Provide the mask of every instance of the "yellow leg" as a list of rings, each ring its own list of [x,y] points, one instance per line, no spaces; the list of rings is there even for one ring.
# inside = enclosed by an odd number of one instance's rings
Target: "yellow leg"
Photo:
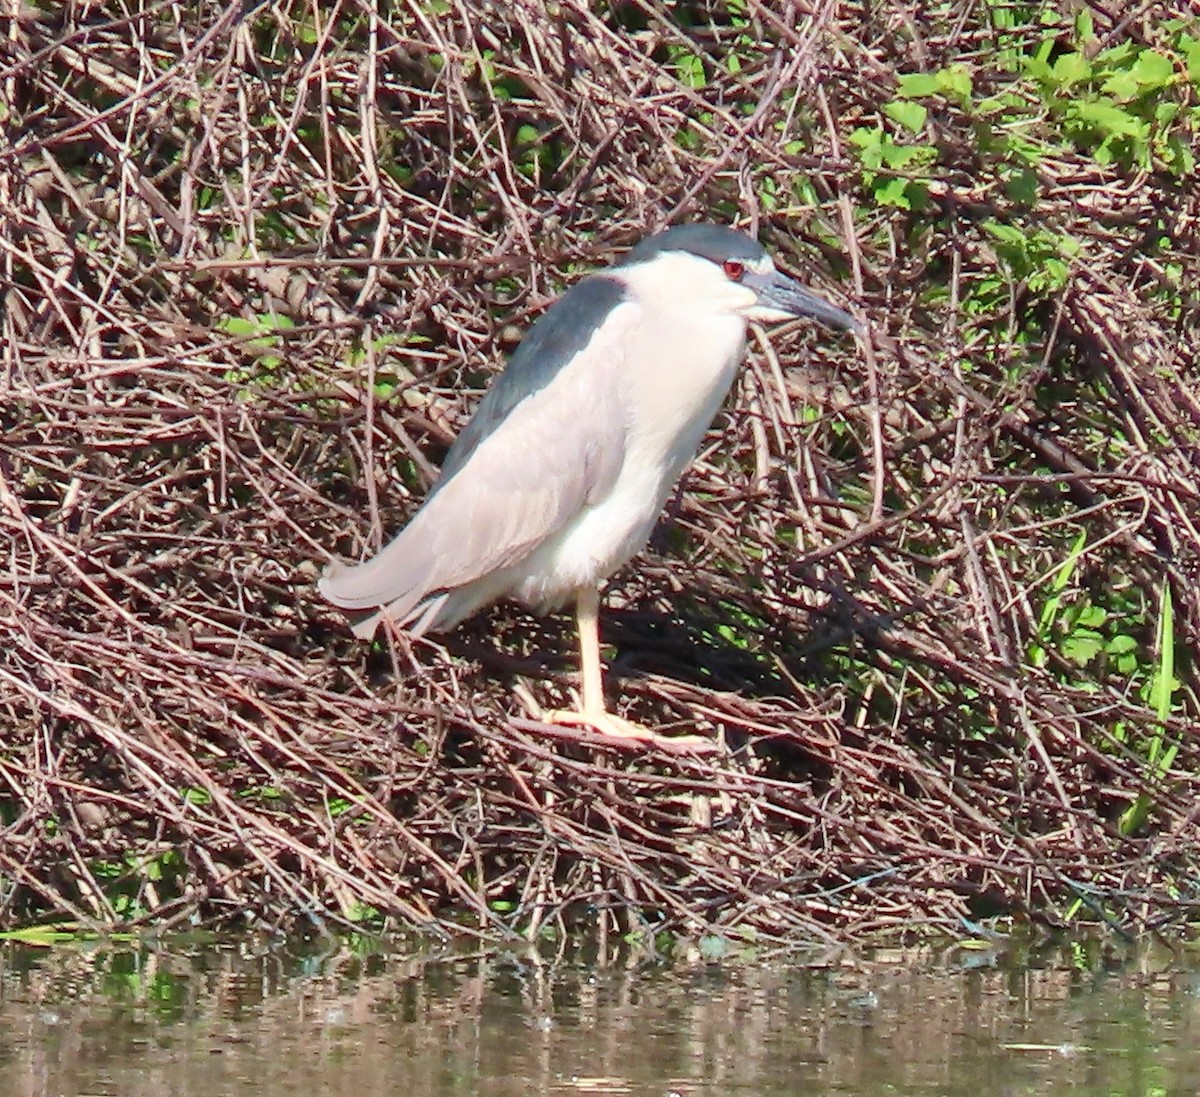
[[[600,597],[598,588],[589,588],[579,592],[576,603],[576,613],[578,640],[580,655],[582,684],[581,713],[587,715],[606,713],[599,635],[599,617]]]
[[[720,748],[713,740],[698,736],[665,736],[607,711],[604,695],[599,635],[600,594],[598,588],[588,588],[577,592],[576,613],[581,670],[581,694],[579,711],[553,710],[540,713],[539,718],[548,723],[587,727],[606,737],[651,743],[670,750],[709,751]]]

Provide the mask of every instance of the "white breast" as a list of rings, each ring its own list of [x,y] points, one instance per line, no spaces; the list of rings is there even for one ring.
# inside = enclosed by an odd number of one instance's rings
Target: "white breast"
[[[745,322],[739,317],[706,315],[638,306],[623,344],[629,357],[608,375],[617,386],[626,415],[625,456],[619,473],[607,495],[597,500],[521,565],[511,592],[536,607],[549,608],[609,576],[643,548],[666,501],[729,391],[745,346]]]

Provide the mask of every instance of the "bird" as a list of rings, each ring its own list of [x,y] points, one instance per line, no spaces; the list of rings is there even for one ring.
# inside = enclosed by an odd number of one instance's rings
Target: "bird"
[[[860,335],[861,322],[782,272],[758,240],[727,225],[698,222],[678,225],[643,238],[615,264],[587,275],[565,291],[533,325],[446,454],[440,476],[413,517],[386,546],[362,563],[331,562],[318,584],[324,599],[349,613],[355,636],[369,640],[385,618],[413,636],[445,632],[499,599],[514,598],[542,615],[574,601],[581,672],[577,708],[535,713],[547,723],[580,726],[602,737],[663,743],[670,738],[617,716],[606,705],[599,638],[600,592],[605,581],[643,549],[662,510],[728,393],[744,356],[749,323],[809,318]]]

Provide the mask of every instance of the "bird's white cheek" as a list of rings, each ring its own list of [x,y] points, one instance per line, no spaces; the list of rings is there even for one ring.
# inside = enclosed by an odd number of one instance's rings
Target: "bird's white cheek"
[[[784,310],[759,303],[756,297],[742,313],[745,318],[752,321],[767,322],[777,322],[795,319],[795,314]]]
[[[730,311],[752,319],[756,318],[754,312],[758,298],[756,293],[747,287],[729,283],[728,299]]]

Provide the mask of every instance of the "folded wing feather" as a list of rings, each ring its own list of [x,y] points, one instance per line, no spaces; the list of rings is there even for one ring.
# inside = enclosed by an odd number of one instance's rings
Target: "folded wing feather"
[[[595,327],[587,344],[553,372],[538,362],[541,386],[514,401],[514,386],[520,383],[520,351],[508,368],[519,370],[515,379],[507,372],[481,405],[475,417],[494,416],[485,431],[474,430],[467,453],[452,451],[446,463],[452,474],[440,481],[409,524],[374,557],[358,565],[333,564],[319,583],[320,592],[331,602],[354,612],[386,606],[394,620],[404,624],[427,609],[431,597],[483,580],[494,572],[517,564],[608,492],[619,473],[624,456],[626,417],[615,379],[621,336],[636,319],[634,305],[623,302],[609,316],[609,323]],[[360,633],[369,635],[376,623],[370,614]],[[506,402],[503,415],[496,417],[496,398]]]

